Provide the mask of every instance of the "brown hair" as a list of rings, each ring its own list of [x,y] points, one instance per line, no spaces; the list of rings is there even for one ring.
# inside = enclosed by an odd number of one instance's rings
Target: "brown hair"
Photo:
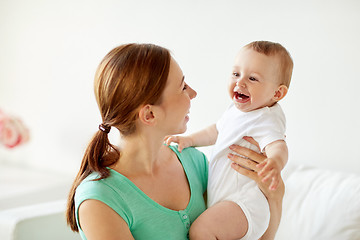
[[[126,44],[115,48],[108,53],[104,58],[96,71],[94,88],[97,102],[103,122],[101,126],[117,128],[123,136],[130,135],[136,131],[135,122],[137,120],[139,108],[145,104],[154,104],[158,102],[165,87],[169,72],[171,56],[168,50],[159,46],[148,44]],[[99,176],[98,180],[105,178],[109,176],[109,170],[106,168],[117,162],[120,157],[120,153],[118,149],[110,143],[106,131],[99,129],[87,147],[81,163],[80,169],[75,179],[69,194],[68,199],[66,215],[67,221],[73,231],[79,232],[76,222],[74,198],[76,189],[83,180],[93,172],[97,172]]]
[[[244,48],[253,50],[266,55],[269,56],[277,56],[279,60],[280,66],[280,75],[279,73],[280,80],[280,84],[284,84],[285,86],[289,87],[291,79],[293,67],[293,61],[290,54],[289,53],[281,44],[273,42],[267,41],[255,41],[246,45]]]

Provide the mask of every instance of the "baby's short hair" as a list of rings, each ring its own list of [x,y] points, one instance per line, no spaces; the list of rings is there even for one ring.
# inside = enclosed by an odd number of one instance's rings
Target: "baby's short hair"
[[[251,49],[255,51],[266,55],[267,56],[276,56],[279,58],[280,64],[280,74],[279,72],[280,80],[280,84],[284,84],[285,86],[289,87],[291,79],[293,67],[293,61],[290,54],[289,53],[281,44],[273,42],[267,41],[254,41],[244,46],[244,48],[249,49]]]

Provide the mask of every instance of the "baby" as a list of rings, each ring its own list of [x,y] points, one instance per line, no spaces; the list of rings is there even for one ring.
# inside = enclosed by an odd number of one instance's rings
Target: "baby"
[[[257,41],[244,46],[237,55],[228,87],[229,94],[233,102],[217,123],[188,136],[170,136],[165,139],[166,144],[173,142],[178,143],[179,151],[190,146],[206,146],[215,144],[209,162],[208,197],[208,208],[193,224],[190,230],[190,238],[197,239],[259,239],[267,229],[270,216],[269,208],[266,198],[253,180],[238,173],[231,168],[231,161],[227,158],[230,151],[229,146],[236,144],[258,150],[255,146],[244,140],[244,136],[252,137],[259,145],[261,150],[268,157],[262,163],[257,165],[259,169],[258,173],[264,182],[271,180],[269,188],[275,191],[279,182],[281,171],[284,167],[288,158],[288,152],[285,140],[285,117],[283,111],[278,103],[287,93],[291,78],[293,66],[293,62],[287,50],[281,44],[265,41]]]

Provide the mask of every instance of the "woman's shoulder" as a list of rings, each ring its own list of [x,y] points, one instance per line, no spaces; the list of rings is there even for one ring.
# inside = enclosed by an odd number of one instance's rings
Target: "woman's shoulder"
[[[185,169],[193,169],[193,170],[197,169],[200,175],[201,174],[207,173],[208,165],[208,161],[206,156],[204,153],[193,147],[189,147],[184,149],[180,152],[178,151],[177,146],[177,145],[173,146],[169,146],[177,155],[179,160],[180,160]]]
[[[129,200],[127,196],[129,188],[126,183],[121,177],[116,174],[114,174],[113,170],[109,169],[110,174],[107,178],[99,179],[100,175],[97,173],[92,173],[82,181],[76,189],[75,198],[75,208],[77,213],[80,206],[84,201],[89,200],[97,200],[105,204],[112,209],[124,219],[129,226],[131,225],[131,211],[129,211]]]
[[[110,174],[107,178],[99,179],[99,173],[93,173],[83,180],[80,184],[76,189],[75,198],[75,205],[78,206],[84,201],[90,199],[98,200],[105,203],[118,212],[117,210],[127,206],[128,197],[128,193],[132,191],[132,187],[124,180],[122,176],[119,176],[119,174],[115,174],[113,170],[109,169]]]
[[[75,197],[78,198],[89,198],[93,197],[93,195],[99,196],[103,196],[109,189],[108,185],[106,184],[105,183],[104,179],[98,180],[100,176],[96,173],[92,173],[82,181],[77,188]]]
[[[116,177],[109,168],[110,174],[107,178],[99,179],[100,175],[97,173],[92,173],[87,177],[83,180],[77,188],[75,198],[80,201],[91,198],[100,200],[104,199],[108,199],[109,197],[113,197],[114,195],[118,196],[121,192],[116,189],[121,187],[121,179],[115,179]]]

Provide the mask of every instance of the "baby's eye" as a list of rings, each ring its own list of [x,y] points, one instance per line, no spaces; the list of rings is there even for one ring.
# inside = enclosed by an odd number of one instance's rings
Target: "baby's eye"
[[[249,77],[249,80],[252,81],[257,81],[257,79],[253,77]]]
[[[238,77],[240,76],[240,74],[236,72],[233,72],[233,76]]]

